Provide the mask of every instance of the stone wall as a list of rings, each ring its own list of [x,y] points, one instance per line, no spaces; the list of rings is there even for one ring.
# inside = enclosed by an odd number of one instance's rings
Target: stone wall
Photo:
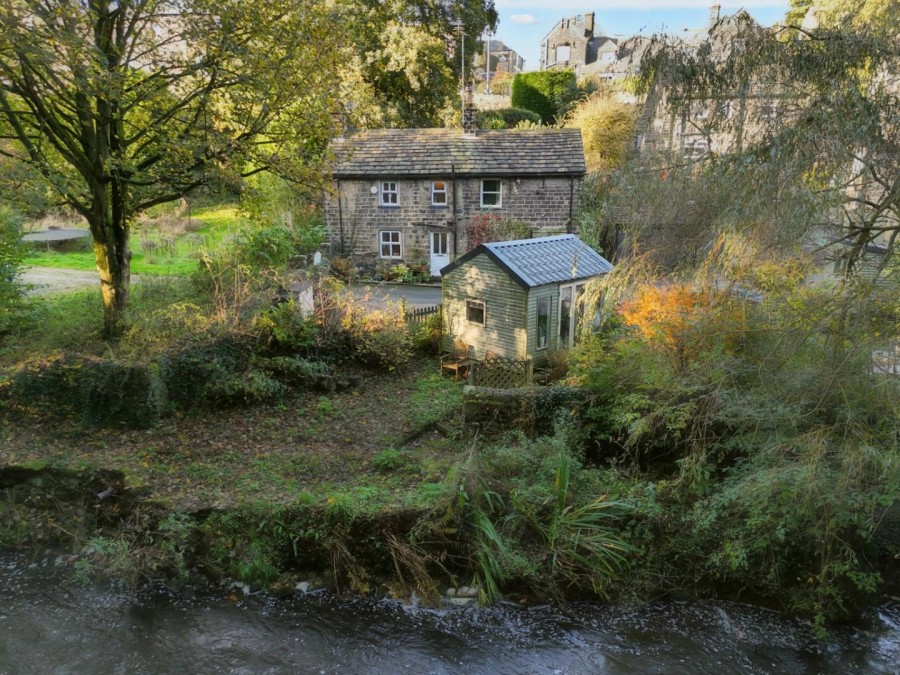
[[[495,437],[513,429],[521,431],[530,437],[553,434],[556,421],[563,415],[573,415],[577,418],[588,404],[591,396],[589,391],[578,387],[558,386],[535,387],[531,386],[512,389],[500,389],[467,385],[464,390],[464,422],[470,432],[478,431],[482,436]]]
[[[473,218],[480,213],[488,213],[504,219],[513,219],[531,225],[533,237],[565,233],[569,225],[570,214],[576,211],[581,178],[502,178],[502,205],[498,208],[481,208],[481,178],[443,179],[447,186],[447,206],[435,206],[431,204],[432,179],[398,179],[398,204],[394,206],[381,206],[380,180],[393,180],[389,176],[367,180],[339,180],[325,202],[325,216],[334,250],[362,258],[379,258],[379,231],[398,230],[402,232],[402,260],[408,262],[426,261],[429,256],[429,233],[433,231],[448,231],[448,247],[451,260],[467,251],[466,231]]]

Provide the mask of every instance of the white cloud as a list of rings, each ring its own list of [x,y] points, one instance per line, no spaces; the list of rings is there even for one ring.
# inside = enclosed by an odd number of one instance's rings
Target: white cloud
[[[634,10],[661,9],[675,10],[682,9],[708,9],[711,4],[720,4],[724,10],[750,9],[779,7],[784,7],[788,4],[787,0],[603,0],[602,9],[630,9]],[[495,0],[495,5],[498,10],[519,9],[543,9],[547,10],[564,9],[584,9],[591,4],[581,0]]]
[[[532,25],[537,23],[537,21],[533,15],[527,14],[514,14],[510,16],[510,22],[515,24]]]

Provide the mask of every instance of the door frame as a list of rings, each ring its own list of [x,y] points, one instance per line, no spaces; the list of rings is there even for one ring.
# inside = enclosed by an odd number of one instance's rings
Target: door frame
[[[428,233],[429,247],[429,270],[432,276],[440,277],[440,269],[450,263],[449,248],[449,233],[445,230],[433,230]],[[435,241],[442,242],[442,246],[438,246],[443,249],[443,253],[435,253]],[[443,262],[436,269],[435,264],[436,258]]]

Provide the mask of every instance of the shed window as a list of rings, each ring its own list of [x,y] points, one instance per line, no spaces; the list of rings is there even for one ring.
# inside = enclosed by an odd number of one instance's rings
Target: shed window
[[[381,198],[380,202],[382,206],[399,206],[398,191],[398,185],[396,181],[381,181]]]
[[[483,179],[481,185],[481,207],[498,208],[502,206],[502,187],[500,179]]]
[[[473,300],[466,300],[466,317],[468,322],[484,326],[485,324],[485,304],[483,301]]]
[[[551,297],[543,297],[538,299],[537,304],[537,327],[536,344],[538,350],[545,349],[549,347],[549,331],[550,323],[551,301]]]
[[[443,181],[432,181],[431,203],[435,206],[447,206],[447,184]]]
[[[402,259],[402,233],[399,231],[381,231],[379,234],[379,255],[382,258],[397,259]]]

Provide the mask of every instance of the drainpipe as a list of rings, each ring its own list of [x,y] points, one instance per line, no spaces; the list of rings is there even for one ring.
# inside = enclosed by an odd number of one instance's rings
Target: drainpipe
[[[452,214],[452,230],[453,252],[453,258],[457,258],[457,228],[456,205],[456,197],[457,187],[455,175],[455,164],[451,164],[452,203],[451,216]]]
[[[570,194],[569,215],[566,230],[568,234],[572,234],[574,229],[573,226],[573,209],[574,187],[574,176],[570,176]]]
[[[342,197],[341,184],[340,180],[337,180],[338,215],[339,217],[339,239],[340,251],[342,255],[345,253],[344,244],[343,219],[342,216]]]

